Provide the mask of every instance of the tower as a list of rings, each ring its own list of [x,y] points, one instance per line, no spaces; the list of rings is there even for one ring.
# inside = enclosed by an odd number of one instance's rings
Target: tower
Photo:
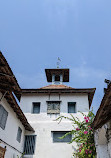
[[[63,82],[69,82],[69,69],[62,69],[56,68],[58,69],[45,69],[46,76],[47,80],[47,82],[52,82],[52,84],[57,84],[55,85],[63,84]]]

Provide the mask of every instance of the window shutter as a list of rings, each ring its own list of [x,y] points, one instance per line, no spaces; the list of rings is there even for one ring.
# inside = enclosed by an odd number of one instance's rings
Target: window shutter
[[[3,113],[3,108],[0,104],[0,124],[1,122],[1,121]]]
[[[0,127],[3,129],[5,129],[7,119],[8,113],[1,104],[0,106]]]
[[[33,103],[33,113],[36,113],[34,114],[39,113],[40,113],[40,102],[35,103],[37,102]]]
[[[34,135],[27,136],[29,135],[25,136],[25,140],[24,151],[25,155],[33,155],[35,150],[35,142],[36,136]]]
[[[68,105],[68,113],[75,113],[76,111],[76,102],[69,102]]]
[[[22,130],[19,126],[18,128],[17,137],[17,141],[20,143],[21,140]]]

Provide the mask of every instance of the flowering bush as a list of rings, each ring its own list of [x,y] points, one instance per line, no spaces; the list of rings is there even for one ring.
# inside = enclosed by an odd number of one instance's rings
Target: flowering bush
[[[76,158],[95,158],[96,152],[95,146],[94,143],[94,133],[92,128],[91,125],[93,121],[94,117],[94,115],[92,111],[90,111],[87,116],[83,113],[80,113],[83,115],[84,119],[83,121],[80,121],[80,119],[76,117],[76,119],[71,113],[71,118],[63,116],[61,116],[56,120],[59,120],[59,124],[61,122],[62,118],[68,119],[69,120],[73,122],[73,126],[74,128],[73,130],[62,137],[59,139],[62,139],[68,135],[68,134],[72,134],[73,136],[73,137],[70,143],[75,142],[77,143],[78,148],[74,154],[73,152],[73,156]]]

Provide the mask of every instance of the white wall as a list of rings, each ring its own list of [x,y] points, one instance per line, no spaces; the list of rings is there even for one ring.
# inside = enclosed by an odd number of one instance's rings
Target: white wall
[[[5,158],[14,158],[13,156],[15,152],[15,156],[17,157],[17,155],[22,155],[19,153],[22,152],[23,152],[24,142],[24,136],[25,130],[22,124],[17,117],[15,113],[8,103],[7,103],[6,99],[3,99],[0,103],[5,109],[8,113],[8,115],[6,125],[4,131],[0,126],[0,139],[7,143],[8,144],[12,146],[12,147],[11,147],[7,145],[1,141],[0,144],[0,146],[4,147],[5,145],[7,149],[6,151]],[[18,128],[19,126],[22,130],[21,142],[20,143],[16,140],[17,136]],[[12,148],[13,147],[16,148],[18,151],[15,150]],[[1,94],[0,92],[0,96],[1,98]],[[21,152],[17,152],[19,151],[20,151]]]
[[[64,120],[59,124],[55,121],[54,121],[59,115],[51,114],[52,115],[48,114],[47,116],[47,105],[46,101],[52,100],[53,101],[59,100],[59,95],[57,94],[54,95],[54,94],[49,97],[49,95],[43,94],[31,94],[29,95],[22,95],[20,103],[21,108],[25,114],[30,124],[31,124],[35,131],[35,133],[33,133],[37,135],[36,143],[36,147],[34,156],[29,156],[29,158],[54,158],[72,158],[72,153],[76,147],[76,143],[70,144],[70,145],[66,143],[53,143],[53,139],[52,136],[51,131],[69,131],[74,128],[72,128],[72,124],[70,121],[66,120]],[[76,117],[76,116],[80,118],[82,120],[83,118],[81,114],[78,111],[87,112],[89,111],[88,95],[86,94],[69,94],[71,95],[62,94],[60,97],[61,104],[60,105],[60,111],[61,111],[60,115],[61,115],[70,116],[70,114],[68,114],[68,106],[67,102],[76,102],[77,112],[79,113],[72,114]],[[41,106],[40,114],[31,114],[32,110],[32,102],[41,102]]]
[[[109,135],[109,139],[111,136],[110,137],[109,133],[107,124],[103,125],[102,127],[95,131],[95,142],[96,148],[97,158],[110,158],[110,151],[111,153],[110,149],[111,149],[110,139],[108,141],[108,135]]]

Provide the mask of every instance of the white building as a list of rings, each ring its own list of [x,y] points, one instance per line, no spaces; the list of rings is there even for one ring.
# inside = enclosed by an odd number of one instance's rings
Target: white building
[[[87,113],[88,112],[92,102],[93,96],[95,92],[95,88],[85,89],[77,89],[73,88],[63,85],[63,82],[69,82],[69,69],[47,69],[45,70],[47,79],[48,82],[52,82],[52,84],[38,89],[22,89],[20,104],[20,106],[26,117],[33,128],[36,132],[32,133],[32,139],[29,132],[26,132],[26,137],[24,150],[25,154],[24,158],[70,158],[72,157],[72,153],[76,147],[76,143],[70,144],[67,143],[71,141],[72,136],[70,135],[66,137],[67,138],[61,140],[61,139],[57,138],[62,136],[69,131],[71,131],[73,127],[71,122],[67,120],[62,120],[62,121],[59,125],[55,119],[57,118],[61,115],[68,116],[70,117],[70,113],[71,113],[75,116],[73,117],[78,117],[82,120],[82,117],[79,111]]]
[[[13,73],[10,68],[7,62],[1,52],[0,53],[0,158],[17,158],[17,154],[20,157],[22,154],[24,150],[24,146],[25,132],[27,131],[34,132],[33,128],[30,125],[27,120],[25,116],[18,105],[16,99],[16,97],[19,99],[20,88]]]
[[[97,158],[111,158],[111,83],[110,83],[107,89],[106,90],[106,91],[102,100],[99,108],[96,114],[93,124],[93,126],[95,130],[95,141],[97,156]]]

